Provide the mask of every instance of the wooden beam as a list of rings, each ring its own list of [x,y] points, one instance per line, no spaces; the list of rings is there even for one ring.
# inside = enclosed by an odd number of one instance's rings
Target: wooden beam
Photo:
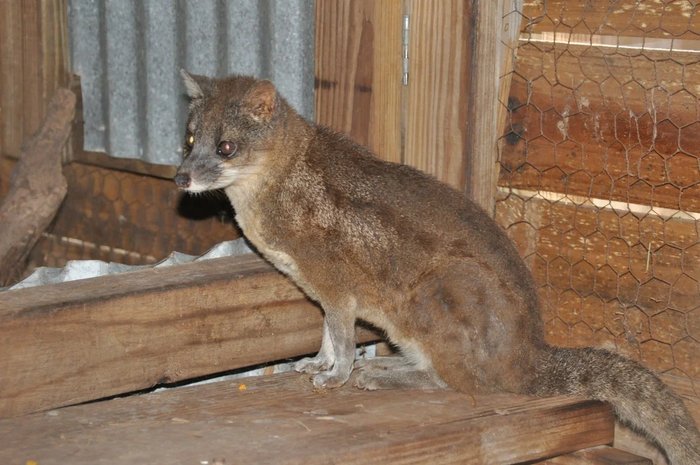
[[[652,460],[618,449],[604,445],[578,451],[543,461],[538,463],[542,465],[653,465]]]
[[[324,391],[313,390],[308,376],[289,373],[194,386],[80,406],[0,422],[0,435],[3,439],[0,463],[23,463],[29,458],[39,463],[68,463],[79,465],[98,463],[225,463],[302,463],[306,464],[429,463],[522,463],[608,443],[613,440],[613,415],[610,407],[601,403],[561,397],[545,399],[499,395],[476,397],[476,408],[469,396],[450,391],[362,391],[348,385],[340,389]]]
[[[67,0],[3,0],[0,4],[0,61],[3,65],[0,69],[0,106],[2,113],[0,120],[0,155],[10,155],[16,158],[20,155],[22,141],[36,131],[44,117],[48,103],[55,90],[68,84]]]
[[[498,106],[499,76],[501,65],[499,54],[501,38],[501,2],[489,0],[475,0],[474,13],[476,20],[472,70],[471,99],[469,110],[468,176],[467,185],[467,193],[492,216],[494,211],[496,187],[495,183],[497,155]]]
[[[436,2],[429,0],[410,0],[409,72],[406,108],[405,149],[404,162],[433,175],[463,192],[467,191],[469,113],[468,109],[474,95],[470,93],[473,66],[476,62],[473,58],[473,2],[465,0],[455,0],[447,2]]]
[[[66,194],[67,184],[61,169],[61,152],[70,132],[75,110],[75,95],[66,89],[58,89],[49,104],[47,115],[38,132],[23,143],[22,156],[10,175],[10,190],[0,205],[0,285],[7,285],[17,278],[23,267],[30,252],[42,233],[54,218]]]
[[[518,42],[520,35],[520,29],[522,20],[523,0],[501,0],[501,39],[499,47],[500,68],[499,72],[498,111],[498,122],[497,137],[502,137],[506,128],[509,117],[508,101],[515,63],[518,51]],[[494,178],[492,182],[496,183],[498,179]]]
[[[661,0],[647,1],[621,1],[613,2],[550,0],[530,0],[525,3],[524,14],[529,20],[523,21],[523,32],[537,34],[550,33],[555,31],[568,34],[569,32],[590,37],[591,33],[615,37],[616,41],[628,38],[639,38],[646,48],[650,47],[649,41],[656,39],[674,40],[676,44],[680,41],[693,41],[698,28],[698,16],[693,4],[684,2],[666,2]]]
[[[401,75],[402,71],[401,50],[401,0],[384,0],[379,8],[374,0],[323,0],[315,3],[315,122],[349,134],[355,140],[371,148],[383,159],[401,163]]]
[[[696,157],[700,154],[700,125],[696,124],[696,99],[687,93],[678,91],[700,89],[700,75],[684,72],[683,66],[668,59],[668,51],[645,50],[643,57],[638,49],[607,56],[586,45],[550,45],[545,52],[528,43],[519,49],[516,64],[517,77],[510,89],[509,99],[513,107],[507,131],[509,135],[502,140],[499,186],[531,190],[540,190],[696,212],[700,212],[700,174]],[[636,80],[620,86],[615,79],[609,79],[603,84],[594,83],[584,77],[586,73],[590,76],[613,76],[621,82]],[[671,97],[657,86],[677,93]]]
[[[5,292],[0,299],[0,351],[0,418],[92,400],[150,387],[314,352],[321,344],[322,314],[292,283],[255,255],[250,254],[51,285]],[[361,330],[357,338],[367,341],[378,337]]]

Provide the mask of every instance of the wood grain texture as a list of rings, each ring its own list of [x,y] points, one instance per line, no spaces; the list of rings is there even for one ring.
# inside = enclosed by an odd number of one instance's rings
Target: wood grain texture
[[[582,450],[543,461],[538,463],[545,465],[653,465],[652,460],[622,450],[607,446],[598,446],[596,447]]]
[[[182,380],[310,353],[320,346],[323,315],[292,283],[255,255],[244,255],[43,286],[40,292],[33,288],[4,292],[0,301],[0,353],[0,418],[101,398]],[[362,341],[377,339],[371,333],[360,331],[357,338]]]
[[[61,159],[61,152],[71,130],[75,109],[75,95],[67,89],[58,89],[50,102],[46,118],[37,132],[23,143],[22,156],[10,175],[10,189],[0,204],[0,286],[6,285],[15,280],[24,267],[27,257],[41,235],[54,218],[66,194],[67,184],[62,174]]]
[[[499,46],[500,68],[499,74],[498,109],[498,115],[497,119],[498,123],[497,136],[503,135],[508,121],[508,101],[517,55],[519,49],[518,45],[522,16],[519,12],[523,12],[523,0],[501,0],[501,41]],[[498,180],[494,179],[494,185]]]
[[[622,0],[611,2],[604,0],[525,0],[523,12],[525,16],[532,19],[532,26],[527,20],[523,22],[523,30],[535,33],[552,32],[556,26],[558,32],[571,31],[588,34],[592,31],[597,34],[613,36],[657,38],[671,38],[675,36],[683,37],[690,31],[695,33],[700,32],[700,13],[692,2],[672,2],[661,0]],[[690,35],[691,40],[697,38]]]
[[[696,342],[700,334],[700,292],[697,282],[700,276],[700,246],[697,221],[672,218],[664,219],[652,214],[640,215],[583,205],[575,205],[535,198],[527,200],[512,195],[498,200],[496,218],[507,230],[532,272],[540,291],[542,317],[545,323],[546,337],[550,343],[566,346],[596,346],[616,350],[645,364],[657,372],[675,373],[696,380],[700,380],[700,345]]]
[[[469,162],[468,131],[479,123],[470,120],[469,110],[472,99],[477,98],[472,87],[472,70],[482,65],[472,61],[473,43],[473,20],[472,1],[458,0],[447,2],[435,2],[428,0],[412,0],[410,4],[409,79],[407,102],[406,140],[404,162],[430,174],[464,192],[467,190]],[[488,107],[478,110],[489,111]],[[478,152],[472,151],[472,158]]]
[[[401,57],[401,0],[386,0],[379,7],[373,0],[323,0],[315,3],[315,118],[318,123],[349,134],[354,140],[373,149],[378,156],[388,161],[401,162],[401,134],[400,119],[402,62]]]
[[[498,107],[499,75],[501,64],[499,55],[501,36],[501,3],[496,1],[477,1],[475,30],[474,61],[472,69],[471,99],[469,117],[469,143],[468,192],[475,201],[490,214],[493,214],[496,187],[494,182],[497,171]]]
[[[7,0],[0,2],[0,60],[2,64],[0,71],[0,156],[9,153],[19,154],[23,137],[22,100],[23,76],[22,53],[23,48],[22,41],[23,37],[22,20],[22,0]]]
[[[189,387],[64,409],[0,422],[0,433],[6,446],[0,451],[1,463],[23,463],[29,457],[41,464],[144,463],[197,463],[214,458],[235,464],[244,456],[247,463],[363,464],[368,463],[475,463],[516,463],[612,442],[613,417],[610,407],[600,403],[564,398],[541,399],[501,395],[476,397],[476,408],[469,397],[450,391],[361,391],[347,385],[340,389],[320,392],[312,390],[307,375],[283,374]],[[238,389],[245,382],[245,390]]]
[[[67,12],[67,0],[7,0],[0,2],[0,60],[3,64],[1,71],[0,88],[0,154],[18,157],[20,153],[22,140],[37,130],[46,113],[46,108],[51,97],[56,89],[67,86],[68,53],[66,16]]]
[[[557,46],[543,50],[532,44],[522,44],[516,60],[516,76],[513,80],[508,101],[512,109],[505,137],[501,141],[499,186],[555,192],[696,212],[700,212],[700,166],[698,162],[700,135],[697,113],[697,95],[700,90],[700,74],[693,71],[698,65],[673,62],[666,51],[647,51],[641,57],[636,50],[604,54],[598,49],[581,46]],[[689,60],[696,55],[685,53],[684,58]]]

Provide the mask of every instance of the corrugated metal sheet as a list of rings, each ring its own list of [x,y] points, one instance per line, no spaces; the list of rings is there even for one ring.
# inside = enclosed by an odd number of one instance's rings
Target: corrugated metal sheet
[[[165,259],[155,265],[127,265],[113,262],[109,263],[98,260],[71,260],[62,268],[39,267],[32,274],[20,282],[10,287],[0,288],[0,292],[7,290],[16,290],[48,284],[60,283],[139,270],[147,268],[155,268],[176,265],[189,262],[206,260],[249,253],[254,253],[249,247],[243,238],[220,243],[211,248],[208,252],[198,257],[178,252],[173,252]]]
[[[187,102],[179,73],[180,67],[197,74],[216,76],[238,73],[271,79],[294,107],[309,119],[313,119],[314,35],[314,0],[69,0],[69,26],[72,69],[81,76],[85,123],[85,150],[102,151],[114,157],[138,158],[151,163],[178,165],[181,159],[181,139],[185,123]]]

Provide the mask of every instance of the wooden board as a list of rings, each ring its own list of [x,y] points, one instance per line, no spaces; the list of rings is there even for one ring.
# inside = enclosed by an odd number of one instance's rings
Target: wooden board
[[[22,140],[36,131],[45,115],[46,107],[55,89],[68,85],[68,49],[66,16],[67,12],[67,0],[5,0],[0,3],[0,60],[3,64],[0,70],[0,106],[2,113],[0,120],[0,155],[11,155],[17,158],[20,153]]]
[[[539,463],[545,465],[653,465],[652,460],[618,449],[607,446],[598,446],[596,447],[582,450],[540,462]]]
[[[400,112],[402,63],[401,58],[401,0],[387,0],[379,7],[371,0],[328,0],[315,3],[315,118],[316,122],[350,134],[354,140],[371,148],[382,158],[390,161],[401,162],[401,141]]]
[[[470,126],[468,120],[478,112],[488,112],[486,108],[470,107],[472,87],[474,16],[471,2],[464,0],[437,2],[429,0],[411,0],[410,5],[409,73],[406,106],[406,140],[404,162],[431,174],[462,191],[467,193],[469,163],[468,152]],[[496,65],[492,62],[493,68],[491,88],[495,82]],[[495,152],[484,156],[491,155],[494,162]],[[490,31],[493,36],[498,31]]]
[[[670,38],[674,35],[682,35],[689,31],[700,32],[700,13],[691,2],[669,2],[662,0],[648,0],[641,2],[637,0],[621,0],[614,2],[599,0],[526,0],[523,11],[524,15],[534,21],[532,27],[527,27],[528,21],[523,21],[523,30],[535,33],[551,32],[558,26],[557,31],[571,30],[586,34],[594,30],[597,34],[655,38]]]
[[[695,309],[700,306],[700,291],[696,280],[700,277],[700,263],[699,222],[690,220],[664,219],[652,214],[636,216],[623,210],[618,211],[537,199],[526,200],[513,195],[498,201],[496,209],[496,220],[504,226],[528,264],[540,288],[542,314],[549,342],[561,345],[584,346],[592,345],[616,348],[627,355],[644,361],[652,368],[661,372],[676,368],[700,380],[700,345],[695,341],[700,335],[700,316]]]
[[[314,352],[321,346],[322,314],[292,283],[255,255],[244,255],[45,286],[4,292],[0,301],[0,378],[0,418],[101,398],[150,387]],[[361,331],[358,338],[365,341],[377,337]]]
[[[473,42],[473,22],[471,2],[464,0],[434,3],[429,0],[393,0],[382,2],[381,9],[369,0],[330,0],[316,3],[315,100],[315,121],[349,134],[356,141],[368,146],[385,160],[409,164],[429,173],[465,192],[468,178],[468,124]],[[402,35],[403,13],[410,14],[408,85],[402,85]]]
[[[611,442],[613,438],[613,417],[610,407],[599,403],[566,398],[541,399],[501,395],[476,397],[476,408],[469,397],[450,391],[361,391],[347,385],[340,390],[312,391],[308,376],[283,374],[189,387],[58,410],[0,422],[0,432],[4,445],[0,453],[1,463],[23,463],[31,459],[42,465],[69,463],[77,465],[98,463],[215,463],[214,458],[227,463],[357,463],[517,463]]]
[[[696,95],[700,89],[700,74],[693,71],[697,65],[684,66],[682,57],[673,57],[681,63],[671,61],[668,52],[646,50],[643,57],[636,50],[611,51],[585,47],[525,43],[519,49],[509,99],[512,113],[501,143],[499,186],[554,192],[700,212],[700,167],[698,163],[700,140]],[[685,61],[696,55],[685,53]]]

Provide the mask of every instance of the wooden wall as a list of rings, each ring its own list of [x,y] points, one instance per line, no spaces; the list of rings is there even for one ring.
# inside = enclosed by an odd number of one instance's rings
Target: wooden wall
[[[3,0],[0,4],[0,83],[0,155],[8,155],[19,156],[21,141],[38,129],[48,103],[55,89],[68,84],[68,58],[66,17],[67,13],[67,0]]]
[[[410,164],[430,173],[464,191],[467,184],[467,126],[473,42],[473,27],[470,21],[472,2],[465,0],[435,3],[429,0],[391,0],[381,3],[381,9],[373,0],[329,0],[316,3],[316,121],[340,131],[349,133],[358,142],[368,145],[383,159]],[[402,86],[402,19],[404,13],[410,13],[409,60],[408,86]]]
[[[636,359],[663,375],[681,393],[700,399],[700,150],[700,119],[698,114],[700,86],[700,9],[687,2],[646,1],[592,2],[553,0],[525,1],[524,17],[509,94],[500,100],[506,110],[506,124],[499,141],[500,165],[496,219],[505,227],[529,265],[540,288],[548,340],[557,345],[610,347]]]

